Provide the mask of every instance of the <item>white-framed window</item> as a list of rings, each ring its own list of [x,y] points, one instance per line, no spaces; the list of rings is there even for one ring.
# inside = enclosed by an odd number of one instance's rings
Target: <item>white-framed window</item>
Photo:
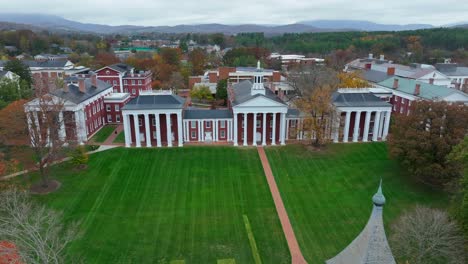
[[[106,111],[109,112],[111,111],[111,105],[106,105]]]
[[[127,80],[124,80],[124,84],[127,85],[128,84]]]
[[[225,120],[221,120],[220,123],[220,128],[225,128],[226,126],[226,121]]]
[[[403,112],[403,107],[400,107],[400,114],[404,113]]]
[[[132,94],[135,94],[136,92],[136,90],[134,89],[132,89]]]
[[[241,139],[244,140],[244,132],[241,132]]]
[[[131,81],[132,85],[135,85],[135,80],[133,80]]]
[[[140,80],[138,80],[138,84],[141,85],[142,83],[142,81]]]
[[[121,122],[120,115],[116,115],[116,122],[120,122],[119,123]]]
[[[120,107],[117,103],[115,106],[115,111],[119,112],[120,111]]]
[[[272,128],[273,128],[273,120],[270,120],[269,127]]]
[[[142,119],[138,118],[138,122],[139,126],[142,126],[142,122],[143,124]]]
[[[295,120],[291,120],[291,127],[296,127],[297,123],[297,120],[293,119]]]
[[[190,121],[190,124],[191,128],[195,129],[196,127],[196,123],[198,122],[194,121]]]
[[[153,138],[154,139],[158,138],[157,137],[156,131],[154,131],[152,132]]]
[[[211,121],[206,121],[206,128],[211,128]]]
[[[110,71],[108,70],[106,70],[106,74],[109,75],[110,73]]]
[[[95,105],[93,105],[92,110],[93,112],[91,113],[95,114],[96,113],[96,109]]]
[[[117,85],[117,81],[115,80],[113,80],[113,84],[116,85]]]
[[[192,139],[196,139],[196,131],[191,131],[191,137]]]
[[[156,126],[156,119],[154,118],[155,119],[151,119],[151,122],[153,126]]]
[[[220,132],[220,136],[221,138],[225,138],[225,130],[221,130]]]
[[[257,128],[261,128],[261,120],[258,120],[257,118],[256,126]]]

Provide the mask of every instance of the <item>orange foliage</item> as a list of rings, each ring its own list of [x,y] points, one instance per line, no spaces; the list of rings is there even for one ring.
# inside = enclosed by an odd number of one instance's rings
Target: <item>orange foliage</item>
[[[26,116],[24,112],[24,105],[28,100],[20,99],[22,100],[15,101],[11,103],[0,111],[0,141],[4,144],[28,144],[29,140],[27,131]]]

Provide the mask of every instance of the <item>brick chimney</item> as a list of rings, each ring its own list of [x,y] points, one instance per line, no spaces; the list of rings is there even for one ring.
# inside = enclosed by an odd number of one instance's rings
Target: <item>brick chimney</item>
[[[419,96],[420,94],[420,84],[416,84],[415,86],[414,95]]]
[[[399,85],[399,79],[395,78],[393,83],[393,87],[391,88],[395,89],[398,89]]]
[[[395,75],[395,67],[388,67],[387,70],[387,75]]]
[[[366,70],[370,70],[372,66],[372,64],[371,63],[367,63],[366,62],[365,67]]]
[[[97,74],[93,73],[91,75],[91,80],[92,86],[96,87],[97,89]]]
[[[78,81],[78,85],[79,89],[80,92],[85,93],[86,91],[85,84],[85,80],[84,78],[80,78]]]
[[[434,84],[434,78],[430,78],[429,80],[429,84]]]

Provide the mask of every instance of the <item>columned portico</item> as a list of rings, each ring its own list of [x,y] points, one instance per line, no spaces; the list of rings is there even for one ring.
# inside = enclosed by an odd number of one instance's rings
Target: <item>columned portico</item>
[[[135,146],[137,147],[141,147],[141,141],[140,136],[139,123],[138,114],[133,114],[134,127],[135,131]]]
[[[377,111],[375,114],[374,121],[373,136],[372,140],[374,141],[377,141],[378,139],[379,127],[380,123],[381,111]]]
[[[273,121],[272,128],[273,126],[272,133],[272,138],[271,145],[276,145],[276,121],[277,117],[276,119],[277,114],[275,113],[273,113],[272,116],[272,123]]]
[[[146,140],[146,145],[147,147],[151,147],[151,139],[149,118],[149,114],[144,114],[145,124],[145,128],[146,132],[145,130]]]
[[[256,136],[257,132],[257,113],[253,113],[253,125],[252,129],[253,129],[252,135],[253,140],[252,145],[255,146],[256,146],[257,140]]]
[[[354,132],[353,133],[353,142],[357,142],[359,137],[360,129],[360,125],[361,111],[356,111],[358,112],[355,112]]]
[[[349,131],[350,123],[351,113],[350,111],[346,111],[345,124],[343,136],[343,142],[348,142],[349,135]]]
[[[369,141],[368,140],[369,129],[370,123],[370,118],[372,113],[371,111],[367,111],[366,113],[364,127],[364,132],[362,141],[365,142]]]
[[[167,143],[168,147],[172,147],[172,137],[171,120],[171,115],[170,113],[166,113],[166,121]]]
[[[247,113],[244,113],[243,116],[243,145],[246,146],[247,146]]]

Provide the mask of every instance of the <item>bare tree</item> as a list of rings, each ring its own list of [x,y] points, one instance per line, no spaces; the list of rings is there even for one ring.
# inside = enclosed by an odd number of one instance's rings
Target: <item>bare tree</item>
[[[309,65],[297,67],[290,72],[288,76],[289,85],[293,88],[295,96],[293,103],[303,114],[303,121],[301,127],[296,130],[307,131],[305,137],[311,139],[312,144],[318,147],[323,145],[328,142],[337,117],[336,110],[332,102],[332,94],[338,88],[339,80],[335,71],[327,67],[316,65]]]
[[[464,250],[464,241],[461,232],[456,223],[450,220],[447,213],[440,210],[423,207],[417,207],[412,211],[404,213],[393,226],[393,233],[390,239],[392,250],[397,258],[412,264],[429,264],[434,263],[461,264],[465,263],[466,252]]]
[[[40,264],[49,263],[65,263],[66,253],[65,249],[71,242],[79,237],[78,228],[78,223],[73,223],[65,227],[63,223],[63,217],[61,213],[36,204],[31,201],[26,192],[11,189],[0,193],[0,224],[0,238],[14,244],[22,263]]]
[[[72,122],[71,115],[65,115],[65,100],[53,95],[45,94],[26,104],[25,108],[27,117],[28,129],[31,141],[31,145],[33,150],[42,181],[42,188],[48,188],[50,183],[49,176],[49,170],[50,166],[57,158],[61,152],[64,145],[68,144],[72,141],[67,141],[65,132],[67,123]]]

